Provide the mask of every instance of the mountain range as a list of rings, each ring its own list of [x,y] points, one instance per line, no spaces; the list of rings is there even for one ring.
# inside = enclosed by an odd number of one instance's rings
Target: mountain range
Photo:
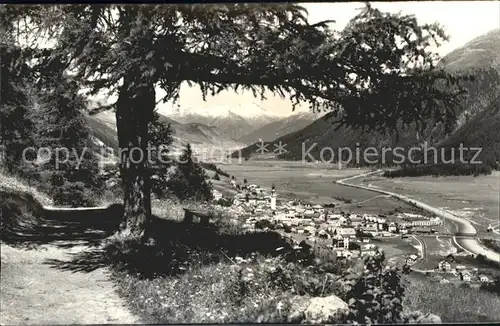
[[[488,156],[490,160],[500,160],[500,137],[497,132],[500,128],[500,123],[498,115],[498,97],[500,93],[500,67],[499,63],[500,47],[500,28],[478,37],[445,56],[439,64],[446,70],[453,73],[461,73],[474,75],[475,79],[464,84],[469,93],[468,97],[456,111],[458,119],[455,131],[449,135],[444,134],[439,125],[430,132],[433,137],[429,139],[431,143],[449,147],[457,146],[461,143],[467,143],[471,146],[484,147],[483,153]],[[277,137],[273,142],[286,144],[286,152],[278,156],[283,159],[301,160],[305,149],[315,146],[310,152],[314,158],[319,160],[321,148],[328,148],[336,149],[343,147],[355,148],[357,143],[364,147],[399,146],[406,147],[421,142],[414,130],[409,130],[401,134],[398,141],[391,136],[373,132],[364,133],[350,128],[342,128],[336,131],[331,127],[335,119],[330,113],[326,115],[297,131]],[[249,157],[258,155],[255,150],[257,144],[253,144],[233,154]]]
[[[221,107],[216,110],[193,109],[189,108],[180,110],[168,116],[172,119],[184,124],[196,123],[211,127],[215,127],[230,138],[236,140],[270,123],[281,119],[281,117],[268,112],[257,105],[246,105],[243,110],[241,106],[236,106],[234,109],[226,107]]]
[[[234,140],[216,127],[197,123],[189,123],[183,124],[160,114],[159,121],[171,125],[173,141],[169,151],[176,156],[180,154],[187,143],[190,143],[194,151],[198,157],[202,157],[211,160],[210,153],[214,153],[218,159],[223,158],[233,150],[245,145]],[[106,111],[93,115],[85,116],[89,125],[93,136],[97,139],[95,143],[101,143],[117,153],[118,147],[118,142],[116,128],[116,120],[115,113],[111,111]]]
[[[440,65],[445,67],[449,71],[462,71],[470,69],[484,68],[493,67],[500,70],[500,29],[495,29],[471,40],[461,47],[458,48],[448,54],[440,61]]]
[[[271,122],[244,136],[237,139],[240,141],[247,144],[251,144],[260,141],[268,142],[278,138],[302,129],[304,128],[322,116],[326,114],[325,112],[321,113],[314,113],[309,111],[307,112],[299,112],[290,116]]]
[[[395,138],[389,135],[371,132],[364,133],[348,128],[342,128],[336,131],[331,127],[335,117],[327,113],[298,112],[289,116],[280,116],[266,110],[253,102],[243,105],[223,105],[215,109],[197,108],[177,108],[166,115],[160,110],[160,121],[171,124],[174,131],[174,143],[170,152],[178,154],[186,143],[191,143],[195,152],[202,153],[224,150],[229,151],[239,149],[244,156],[256,156],[255,143],[262,141],[287,144],[286,153],[279,156],[284,159],[297,160],[302,159],[303,145],[306,149],[316,142],[316,147],[310,152],[315,158],[319,158],[319,149],[328,147],[333,149],[346,146],[353,148],[358,144],[365,146],[408,146],[421,142],[413,129],[402,132],[397,142]],[[449,135],[445,135],[440,126],[434,128],[428,141],[439,146],[457,146],[461,142],[471,143],[473,138],[477,146],[486,145],[489,153],[499,159],[498,150],[500,138],[494,134],[500,127],[498,116],[498,97],[500,93],[500,28],[474,39],[445,56],[438,64],[446,70],[453,73],[471,73],[476,79],[465,83],[469,96],[457,111],[458,120],[455,131]],[[104,112],[87,117],[96,138],[112,148],[117,148],[115,116],[114,112]]]

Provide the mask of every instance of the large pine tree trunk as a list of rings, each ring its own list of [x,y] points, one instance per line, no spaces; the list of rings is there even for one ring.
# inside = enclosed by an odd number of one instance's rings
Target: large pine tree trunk
[[[138,79],[139,74],[130,73],[124,79],[124,83],[119,92],[116,114],[118,135],[120,151],[120,172],[124,189],[124,215],[117,236],[127,238],[144,239],[151,216],[151,189],[147,145],[148,147],[148,125],[152,118],[155,105],[155,91],[153,83],[146,84]]]

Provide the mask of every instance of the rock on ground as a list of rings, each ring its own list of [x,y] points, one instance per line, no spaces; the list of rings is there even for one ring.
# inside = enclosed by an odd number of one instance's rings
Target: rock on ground
[[[420,318],[417,322],[417,323],[422,324],[438,324],[442,323],[441,318],[438,316],[434,314],[429,313]]]
[[[441,318],[438,316],[434,314],[430,313],[425,314],[418,310],[407,313],[409,314],[408,315],[408,322],[411,324],[438,324],[442,323]]]
[[[348,304],[338,297],[334,295],[324,297],[314,297],[312,298],[302,297],[302,299],[297,299],[292,302],[288,322],[294,323],[301,322],[311,324],[318,324],[331,323],[339,320],[342,316],[348,312]]]

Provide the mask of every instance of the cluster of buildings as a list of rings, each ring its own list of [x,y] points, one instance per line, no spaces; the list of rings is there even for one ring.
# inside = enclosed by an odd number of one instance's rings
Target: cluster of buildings
[[[258,228],[271,228],[289,235],[294,241],[303,239],[312,242],[321,242],[327,247],[336,252],[337,257],[353,258],[374,255],[378,250],[377,246],[370,241],[374,237],[385,237],[404,236],[410,233],[431,233],[436,231],[432,228],[442,225],[442,220],[437,217],[425,217],[417,214],[401,213],[391,216],[368,214],[355,214],[344,212],[329,205],[313,205],[297,200],[286,200],[278,197],[274,187],[270,191],[253,184],[237,188],[242,191],[235,195],[231,206],[224,209],[233,211],[236,216],[247,218],[243,226],[250,230]],[[460,277],[465,282],[476,280],[480,282],[490,282],[489,278],[476,272],[467,270],[461,264],[452,269],[452,263],[444,259],[438,264],[437,271],[453,273]],[[413,254],[408,256],[405,262],[409,265],[415,264],[419,257]]]
[[[401,214],[389,220],[384,216],[369,214],[353,214],[344,212],[334,208],[321,205],[313,205],[296,200],[290,200],[278,199],[274,186],[270,191],[254,184],[245,184],[239,193],[234,196],[231,208],[239,216],[247,217],[244,227],[254,229],[259,221],[267,220],[276,230],[282,230],[287,233],[302,235],[311,241],[321,240],[329,242],[328,246],[335,250],[339,251],[339,255],[356,255],[351,252],[351,247],[355,247],[360,256],[374,253],[377,249],[369,243],[371,238],[376,236],[387,237],[419,231],[419,228],[440,225],[442,221],[438,218],[427,218],[413,214]],[[353,242],[361,243],[361,245],[353,246]],[[233,187],[236,183],[231,180]]]
[[[402,220],[398,222],[399,226],[403,228],[419,227],[423,227],[438,226],[442,225],[442,220],[438,217],[426,218],[422,218],[420,215],[408,213],[404,213],[396,215]]]
[[[454,259],[450,254],[448,257],[444,258],[438,263],[437,268],[435,268],[435,272],[442,273],[448,273],[453,275],[458,278],[462,281],[468,283],[474,282],[477,283],[487,283],[492,282],[491,278],[484,274],[480,274],[478,268],[468,268],[464,265],[456,264]],[[416,263],[418,259],[418,255],[412,254],[407,257],[405,261],[410,266]],[[441,281],[443,283],[450,283],[446,278],[442,278]]]
[[[425,229],[425,226],[434,226],[441,225],[441,220],[437,218],[427,218],[417,215],[401,214],[389,221],[386,217],[370,214],[353,214],[340,211],[335,212],[333,208],[320,205],[313,205],[294,200],[290,201],[278,200],[275,190],[268,191],[256,185],[249,185],[245,191],[234,196],[232,208],[238,208],[241,215],[250,217],[246,224],[254,223],[260,219],[267,219],[276,223],[277,227],[287,228],[293,233],[309,235],[317,235],[327,239],[342,237],[344,242],[357,237],[362,241],[368,242],[370,237],[378,236],[387,237],[415,232],[433,232],[430,228]]]
[[[275,229],[282,230],[286,233],[300,235],[311,241],[326,241],[333,250],[339,251],[339,255],[355,256],[351,249],[355,247],[358,255],[369,255],[377,250],[370,243],[370,239],[374,237],[388,237],[416,232],[428,233],[433,232],[432,226],[439,226],[443,222],[438,218],[428,218],[415,214],[403,213],[388,217],[383,215],[365,214],[354,214],[337,210],[329,206],[307,204],[299,200],[286,200],[278,197],[274,187],[270,190],[261,187],[255,184],[247,184],[238,188],[240,192],[234,196],[230,209],[238,216],[247,218],[244,227],[254,230],[259,221],[268,221],[268,224],[259,224],[271,226]],[[236,183],[231,179],[232,186],[236,187]],[[361,244],[356,246],[352,243]]]
[[[468,283],[471,282],[488,283],[492,281],[489,277],[483,274],[478,273],[478,268],[469,269],[464,265],[459,264],[455,265],[453,261],[450,262],[448,259],[444,259],[439,262],[436,270],[441,272],[450,273],[456,276],[460,277],[461,280]]]
[[[233,203],[229,209],[242,216],[247,218],[243,226],[248,229],[254,229],[259,225],[272,225],[272,228],[290,235],[295,235],[311,242],[321,241],[329,248],[337,252],[337,257],[355,257],[375,254],[378,248],[374,244],[369,244],[371,235],[364,236],[359,232],[364,223],[363,217],[353,214],[348,214],[344,212],[335,213],[332,208],[319,205],[313,205],[296,200],[277,199],[277,194],[273,188],[269,191],[256,185],[248,185],[244,191],[234,196]],[[266,220],[270,223],[260,223]],[[357,242],[362,245],[352,245]]]

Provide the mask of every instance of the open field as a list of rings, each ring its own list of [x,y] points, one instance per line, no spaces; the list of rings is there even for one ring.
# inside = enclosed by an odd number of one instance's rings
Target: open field
[[[441,237],[437,236],[435,237],[425,237],[425,240],[428,245],[428,254],[432,254],[442,256],[446,256],[451,253],[456,253],[456,248],[454,247],[452,238],[446,237]]]
[[[269,188],[274,184],[280,197],[287,197],[296,198],[318,204],[335,203],[351,212],[374,213],[388,212],[400,207],[408,212],[413,208],[396,200],[382,196],[376,193],[344,186],[334,183],[337,180],[369,171],[360,169],[337,169],[335,165],[280,161],[261,161],[253,160],[237,164],[219,165],[222,170],[236,177],[240,183],[245,177],[249,184],[255,184]],[[350,205],[335,199],[337,197],[352,200]],[[359,203],[363,207],[358,207]]]
[[[413,197],[435,207],[440,207],[469,220],[480,233],[484,233],[489,224],[495,225],[500,223],[500,171],[494,171],[491,175],[474,177],[470,176],[450,177],[418,177],[396,178],[368,177],[351,181],[359,184],[363,184]]]
[[[413,254],[418,254],[418,250],[413,246],[418,244],[413,238],[403,239],[398,238],[400,237],[394,237],[392,238],[378,238],[373,240],[372,243],[376,245],[384,251],[387,262],[392,265],[397,265],[403,262],[406,258],[406,256]]]

